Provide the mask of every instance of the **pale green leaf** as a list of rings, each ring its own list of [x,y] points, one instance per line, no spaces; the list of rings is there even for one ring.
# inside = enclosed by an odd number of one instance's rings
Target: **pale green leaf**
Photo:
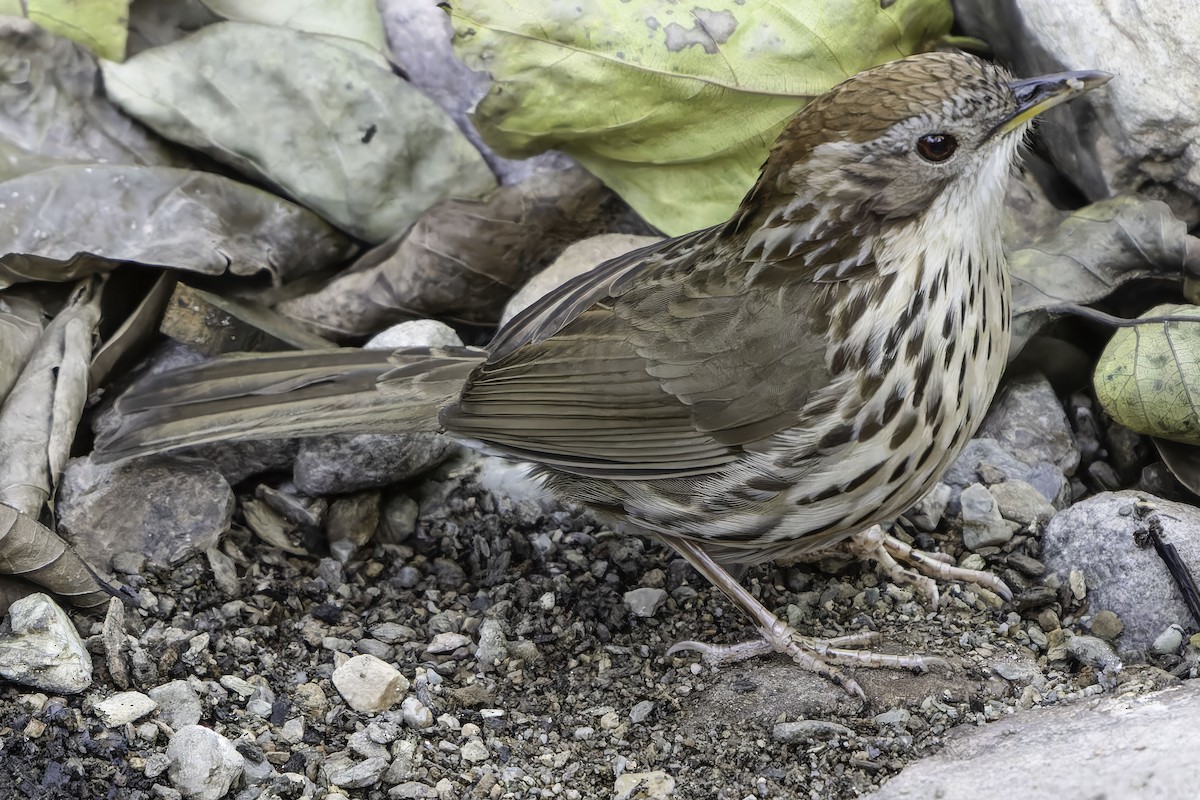
[[[1200,444],[1200,307],[1183,304],[1164,304],[1151,309],[1142,317],[1181,316],[1197,319],[1195,323],[1183,321],[1155,322],[1119,329],[1107,345],[1096,366],[1094,382],[1097,397],[1103,408],[1113,419],[1136,432],[1184,443]]]
[[[410,225],[426,209],[446,197],[478,197],[494,187],[495,179],[479,153],[439,107],[392,72],[380,53],[356,41],[246,23],[225,22],[206,27],[186,39],[141,53],[123,64],[103,63],[107,92],[125,111],[168,138],[201,150],[258,180],[267,182],[348,232],[370,242],[381,241]]]
[[[25,17],[45,29],[83,45],[100,57],[120,61],[125,55],[130,0],[39,0],[0,0],[0,14]]]
[[[471,67],[491,72],[495,84],[476,110],[475,121],[488,144],[504,155],[525,156],[551,148],[569,153],[628,201],[644,218],[671,235],[727,220],[755,179],[773,140],[784,124],[804,103],[861,69],[911,54],[950,29],[951,9],[947,0],[901,0],[885,5],[876,0],[765,2],[718,0],[700,6],[637,0],[616,3],[609,0],[452,0],[451,11],[459,54]]]
[[[362,42],[383,53],[387,53],[387,43],[382,21],[374,0],[203,0],[205,6],[218,15],[232,21],[259,23],[313,33],[344,37]]]

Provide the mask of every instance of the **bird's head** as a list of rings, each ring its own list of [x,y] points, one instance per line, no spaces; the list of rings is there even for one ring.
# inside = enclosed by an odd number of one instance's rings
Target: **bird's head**
[[[906,219],[930,209],[947,192],[997,213],[1019,142],[1035,116],[1110,80],[1108,73],[1084,71],[1059,73],[1031,79],[1014,79],[1005,69],[964,53],[935,52],[912,56],[859,73],[815,99],[790,121],[776,141],[756,187],[745,200],[739,217],[757,216],[758,224],[798,223],[815,228],[854,221],[879,224]]]

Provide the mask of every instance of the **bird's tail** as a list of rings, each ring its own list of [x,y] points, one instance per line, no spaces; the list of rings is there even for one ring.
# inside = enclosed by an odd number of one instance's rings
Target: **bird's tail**
[[[116,401],[117,420],[97,432],[95,460],[112,461],[189,446],[235,440],[285,438],[338,433],[393,433],[438,430],[437,411],[458,394],[469,372],[486,354],[473,348],[417,348],[393,352],[347,348],[335,350],[303,351],[272,354],[238,354],[145,378]]]

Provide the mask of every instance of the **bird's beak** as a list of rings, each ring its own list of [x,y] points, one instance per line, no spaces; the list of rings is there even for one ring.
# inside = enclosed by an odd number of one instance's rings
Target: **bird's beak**
[[[1109,81],[1113,76],[1109,73],[1097,71],[1071,71],[1015,81],[1008,84],[1017,101],[1016,109],[994,127],[989,136],[1002,135],[1013,131],[1029,120],[1049,109],[1066,102]]]

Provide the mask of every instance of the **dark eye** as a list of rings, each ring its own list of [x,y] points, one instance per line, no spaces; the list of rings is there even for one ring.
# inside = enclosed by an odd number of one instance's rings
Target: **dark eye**
[[[917,139],[916,146],[917,151],[923,159],[935,163],[942,162],[948,159],[955,153],[957,146],[957,139],[949,134],[936,133],[923,135]]]

